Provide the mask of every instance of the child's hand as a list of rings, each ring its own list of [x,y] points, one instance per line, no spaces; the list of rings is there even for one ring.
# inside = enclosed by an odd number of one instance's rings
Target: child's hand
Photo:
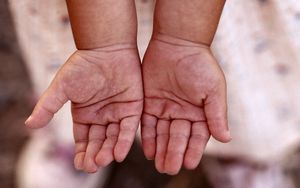
[[[128,153],[133,142],[143,108],[143,95],[140,63],[136,47],[126,46],[113,46],[100,49],[92,50],[81,50],[77,51],[73,54],[59,71],[49,87],[38,102],[31,116],[26,122],[27,126],[33,128],[39,128],[47,125],[57,111],[69,100],[72,102],[72,110],[74,135],[76,146],[76,153],[74,161],[76,169],[82,169],[88,172],[95,172],[99,166],[102,167],[108,165],[112,160],[122,161]]]
[[[154,38],[150,43],[143,61],[143,74],[145,98],[144,109],[142,120],[142,137],[143,147],[145,154],[148,159],[155,159],[155,165],[160,173],[177,174],[183,164],[188,169],[197,168],[205,147],[209,139],[211,133],[218,141],[227,142],[231,139],[227,125],[226,102],[226,85],[223,73],[220,68],[208,47],[186,41]]]

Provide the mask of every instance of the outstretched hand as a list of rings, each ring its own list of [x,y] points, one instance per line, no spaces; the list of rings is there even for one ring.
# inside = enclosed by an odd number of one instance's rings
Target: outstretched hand
[[[145,100],[142,118],[142,140],[144,152],[148,159],[155,159],[155,166],[160,173],[177,174],[182,165],[189,169],[196,168],[199,163],[205,147],[211,135],[218,140],[222,142],[227,142],[231,140],[227,124],[226,89],[226,85],[223,73],[211,52],[208,46],[197,44],[190,42],[168,37],[152,38],[143,61],[143,73]]]
[[[39,100],[33,112],[26,122],[26,125],[31,128],[39,128],[47,125],[57,111],[69,100],[72,102],[72,106],[73,128],[76,147],[74,163],[76,168],[84,170],[88,172],[96,172],[98,167],[104,167],[114,160],[119,161],[124,160],[132,145],[139,122],[143,106],[143,94],[140,63],[136,47],[121,45],[116,45],[99,49],[89,50],[78,50],[71,56],[59,71],[49,87]]]

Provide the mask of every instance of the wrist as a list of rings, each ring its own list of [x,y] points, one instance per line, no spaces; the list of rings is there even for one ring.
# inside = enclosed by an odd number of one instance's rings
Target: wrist
[[[179,29],[185,26],[175,26],[173,25],[172,27],[162,26],[157,23],[155,24],[154,25],[153,36],[169,36],[163,38],[170,38],[167,40],[174,40],[175,42],[184,43],[190,43],[190,44],[206,46],[210,47],[212,43],[214,35],[209,34],[211,33],[206,33],[202,31],[197,30],[193,32],[193,29],[189,29],[185,28],[186,29]]]
[[[210,46],[213,40],[219,21],[224,4],[225,0],[212,1],[202,0],[190,0],[183,3],[181,0],[157,0],[155,8],[154,21],[154,30],[156,33],[160,33],[175,37],[181,39],[205,45]]]
[[[155,31],[152,36],[151,41],[157,41],[172,45],[174,45],[180,47],[180,46],[185,47],[194,47],[199,48],[210,49],[210,44],[208,44],[192,40],[191,40],[184,38],[179,37],[175,35],[162,33],[160,32]]]
[[[104,60],[108,62],[115,58],[117,58],[124,57],[128,59],[132,58],[137,60],[139,61],[138,51],[136,43],[115,43],[110,45],[99,47],[88,49],[80,49],[75,52],[75,53],[83,59],[88,61],[89,62],[93,62],[97,65],[99,59]]]
[[[83,1],[71,0],[67,0],[67,5],[73,34],[75,42],[77,49],[81,50],[85,50],[104,47],[109,46],[116,44],[131,43],[136,43],[137,31],[137,21],[134,0],[126,0],[122,1],[116,0],[87,0]]]
[[[137,39],[129,36],[120,36],[110,35],[112,36],[107,36],[102,38],[98,40],[88,40],[88,38],[87,38],[83,40],[76,39],[76,37],[74,37],[75,39],[76,48],[79,50],[88,50],[105,51],[109,51],[117,49],[128,48],[128,47],[133,48],[137,48]],[[91,37],[89,38],[94,38],[92,37]]]
[[[99,48],[100,49],[104,48],[111,46],[111,47],[120,46],[137,45],[137,34],[136,27],[132,26],[132,28],[128,28],[128,26],[124,26],[120,23],[119,26],[110,26],[114,24],[107,24],[102,28],[104,29],[100,28],[102,27],[96,28],[92,31],[90,31],[84,30],[84,26],[81,26],[81,28],[73,29],[73,34],[75,41],[75,42],[77,49],[82,50],[95,49]],[[134,24],[130,24],[128,25],[133,25]]]

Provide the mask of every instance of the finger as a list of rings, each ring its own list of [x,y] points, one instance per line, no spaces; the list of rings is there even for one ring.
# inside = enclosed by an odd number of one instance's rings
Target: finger
[[[98,167],[95,161],[97,153],[98,153],[105,139],[106,127],[101,125],[92,125],[90,128],[89,132],[89,136],[88,143],[84,160],[84,170],[87,172],[92,173],[97,171]]]
[[[31,128],[39,128],[47,125],[53,117],[56,112],[68,101],[67,96],[65,95],[63,90],[61,86],[54,80],[49,87],[44,93],[39,100],[34,109],[32,113],[29,117],[25,122],[26,126],[27,126]]]
[[[130,149],[133,143],[138,126],[140,118],[140,116],[131,116],[121,120],[120,127],[120,131],[116,145],[114,149],[114,157],[116,161],[121,162],[124,160]]]
[[[204,108],[209,130],[212,136],[216,139],[222,142],[229,142],[231,139],[230,132],[228,128],[227,115],[227,110],[226,91],[226,87],[219,92],[216,93],[212,95],[209,95],[207,99],[205,99],[205,106]]]
[[[195,169],[198,165],[201,159],[205,148],[208,141],[210,137],[210,134],[206,122],[196,122],[192,124],[191,134],[186,152],[184,158],[184,164],[185,168],[190,169]]]
[[[74,164],[76,169],[81,170],[83,169],[84,165],[84,159],[88,142],[89,126],[87,125],[77,123],[73,123],[73,132],[75,143],[75,151]]]
[[[96,157],[96,162],[98,166],[104,167],[106,166],[114,160],[114,157],[113,152],[119,133],[119,124],[113,123],[107,127],[106,134],[106,138],[101,148]]]
[[[174,175],[178,173],[182,165],[184,156],[188,142],[190,134],[191,124],[189,121],[185,120],[173,120],[170,126],[170,136],[168,144],[167,153],[166,155],[164,168],[165,172],[171,175]]]
[[[155,155],[155,151],[156,143],[155,138],[156,140],[156,130],[157,118],[153,116],[147,114],[143,114],[142,116],[141,131],[142,142],[144,153],[147,159],[150,160],[154,159]]]
[[[155,164],[156,169],[161,173],[164,173],[164,163],[166,155],[166,153],[168,145],[169,137],[170,121],[164,120],[158,120],[157,127],[157,132],[156,145]]]

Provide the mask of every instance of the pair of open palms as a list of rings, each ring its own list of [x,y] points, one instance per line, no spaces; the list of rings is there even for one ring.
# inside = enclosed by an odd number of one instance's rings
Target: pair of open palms
[[[26,123],[29,127],[36,128],[45,126],[64,103],[70,100],[72,104],[73,129],[76,147],[74,163],[76,168],[89,172],[94,172],[100,167],[104,167],[114,160],[122,162],[128,153],[133,142],[141,118],[142,141],[144,152],[148,159],[155,159],[155,166],[160,173],[176,174],[183,165],[189,169],[195,168],[199,163],[206,144],[211,134],[217,139],[223,142],[230,141],[230,136],[227,128],[226,107],[226,86],[224,77],[222,72],[208,47],[191,43],[179,44],[158,38],[153,38],[150,43],[141,66],[136,47],[128,44],[117,45],[93,50],[78,50],[71,56],[59,71],[49,87],[38,102],[32,114]]]

